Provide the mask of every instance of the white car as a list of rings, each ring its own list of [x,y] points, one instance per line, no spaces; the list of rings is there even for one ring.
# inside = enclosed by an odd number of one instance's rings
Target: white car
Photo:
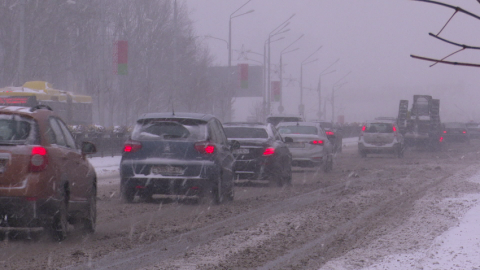
[[[278,124],[277,129],[283,137],[287,136],[292,138],[293,142],[286,143],[292,155],[292,166],[305,167],[311,167],[322,166],[325,172],[331,171],[333,167],[333,146],[327,137],[324,130],[320,127],[319,123],[307,122],[282,122]]]
[[[365,157],[369,154],[374,153],[390,153],[395,155],[398,157],[403,157],[404,150],[405,148],[403,136],[398,132],[395,123],[390,121],[374,121],[363,126],[361,133],[359,137],[358,146],[358,150],[361,157]]]

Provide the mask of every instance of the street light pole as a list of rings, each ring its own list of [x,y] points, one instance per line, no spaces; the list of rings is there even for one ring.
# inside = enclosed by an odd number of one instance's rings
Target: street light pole
[[[319,47],[312,53],[301,62],[300,79],[300,97],[299,114],[303,116],[304,118],[304,110],[305,110],[303,102],[303,66],[307,64],[312,63],[318,60],[318,58],[313,60],[311,60],[309,61],[310,56],[311,57],[318,51],[323,47],[323,45]]]
[[[237,17],[241,16],[254,12],[254,10],[250,10],[244,13],[237,15],[234,16],[234,14],[250,2],[252,0],[249,0],[233,12],[230,14],[229,25],[228,47],[228,66],[231,67],[232,49],[231,42],[232,33],[231,35],[232,30],[232,26],[231,28],[232,23],[232,19]]]
[[[283,49],[280,53],[280,76],[279,74],[280,80],[280,104],[278,108],[278,109],[281,114],[284,110],[283,103],[283,54],[285,54],[298,50],[298,48],[288,51],[285,52],[285,51],[304,36],[304,34],[302,34],[295,40]]]
[[[270,32],[267,40],[268,44],[268,59],[267,57],[268,62],[267,73],[268,73],[267,78],[267,89],[268,94],[267,101],[267,111],[270,115],[271,109],[271,81],[270,83],[271,77],[271,70],[270,65],[271,67],[270,49],[271,37],[275,36],[276,35],[284,33],[289,31],[290,29],[283,29],[287,26],[288,26],[289,22],[295,15],[296,14],[292,14],[289,18],[276,27],[275,29]]]
[[[335,93],[336,88],[339,89],[348,82],[344,82],[340,84],[338,83],[340,82],[345,78],[352,72],[350,70],[348,73],[341,78],[335,83],[333,84],[332,89],[332,95],[331,99],[332,105],[332,125],[334,122],[335,111],[334,107]]]
[[[336,71],[336,70],[331,71],[327,72],[331,67],[339,61],[339,59],[336,60],[336,61],[331,64],[326,68],[319,74],[319,80],[317,88],[318,92],[319,103],[318,108],[318,119],[321,120],[324,118],[324,115],[322,115],[321,104],[322,101],[321,96],[321,77],[332,73]]]

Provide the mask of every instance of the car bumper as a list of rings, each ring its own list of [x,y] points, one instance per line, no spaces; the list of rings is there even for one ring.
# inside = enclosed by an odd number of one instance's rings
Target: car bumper
[[[8,197],[2,196],[0,199],[0,227],[44,227],[51,223],[54,215],[59,207],[61,202],[52,198],[48,199],[36,199],[32,197]]]
[[[367,144],[369,143],[360,142],[362,143],[358,143],[358,150],[362,152],[375,153],[393,153],[401,149],[402,145],[401,143],[393,143],[381,145]]]

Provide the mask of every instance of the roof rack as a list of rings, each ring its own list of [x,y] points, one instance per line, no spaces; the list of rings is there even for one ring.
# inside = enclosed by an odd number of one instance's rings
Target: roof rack
[[[33,112],[40,109],[44,109],[48,110],[53,111],[53,110],[50,106],[42,104],[41,104],[34,106],[30,108],[30,112]]]

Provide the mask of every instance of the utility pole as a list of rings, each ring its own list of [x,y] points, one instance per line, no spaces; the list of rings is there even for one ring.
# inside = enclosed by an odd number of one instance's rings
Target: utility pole
[[[19,59],[17,70],[18,72],[18,79],[19,85],[23,85],[24,83],[24,78],[25,56],[25,18],[26,0],[21,0],[20,3],[20,15],[19,22],[20,20],[19,39],[19,55],[18,59]]]

